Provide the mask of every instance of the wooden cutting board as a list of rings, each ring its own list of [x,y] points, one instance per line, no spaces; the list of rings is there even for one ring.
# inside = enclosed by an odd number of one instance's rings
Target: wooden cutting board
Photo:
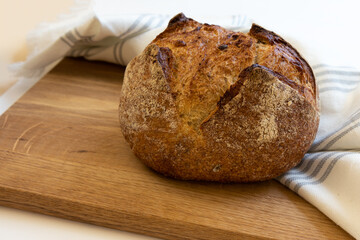
[[[117,109],[124,68],[120,66],[98,62],[90,62],[80,59],[66,59],[41,80],[14,105],[0,117],[0,204],[6,206],[103,226],[169,239],[342,239],[352,239],[349,235],[314,207],[294,193],[275,181],[252,184],[224,184],[201,182],[186,182],[166,178],[150,170],[137,160],[122,136],[118,124]]]

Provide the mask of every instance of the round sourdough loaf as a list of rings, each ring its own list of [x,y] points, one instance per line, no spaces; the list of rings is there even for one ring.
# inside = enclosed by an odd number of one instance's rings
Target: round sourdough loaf
[[[278,176],[299,163],[314,139],[319,123],[318,95],[314,76],[311,68],[295,49],[281,37],[255,24],[247,34],[227,30],[219,26],[199,23],[180,14],[171,19],[166,29],[153,40],[140,55],[134,58],[127,66],[122,87],[119,108],[120,123],[123,134],[137,157],[150,168],[167,176],[187,180],[199,180],[229,182],[246,182],[267,180]]]

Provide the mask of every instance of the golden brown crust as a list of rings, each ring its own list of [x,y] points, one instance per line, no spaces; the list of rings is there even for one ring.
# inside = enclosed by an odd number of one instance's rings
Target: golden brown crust
[[[120,102],[119,111],[120,122],[123,133],[135,153],[147,166],[166,175],[181,179],[232,182],[243,182],[265,180],[275,177],[294,166],[300,161],[314,139],[319,120],[318,107],[315,79],[309,66],[293,47],[275,34],[254,24],[249,34],[233,32],[215,25],[201,24],[179,13],[170,21],[166,30],[156,37],[143,53],[131,61],[126,70]],[[267,55],[273,56],[271,60]]]
[[[253,181],[269,179],[274,177],[295,166],[305,153],[315,136],[317,126],[318,116],[316,109],[294,89],[285,82],[279,81],[278,74],[265,67],[257,65],[252,65],[243,71],[239,77],[238,82],[241,82],[241,87],[229,90],[236,90],[231,99],[220,103],[218,111],[206,122],[201,126],[209,148],[213,150],[219,159],[226,157],[224,162],[218,163],[220,166],[232,164],[224,170],[219,177],[221,181],[226,178],[230,178],[230,181]],[[236,174],[232,173],[233,169],[236,169]]]
[[[255,24],[253,24],[248,34],[258,40],[257,45],[258,52],[257,57],[257,64],[271,68],[274,71],[297,83],[298,87],[299,93],[306,97],[308,100],[313,102],[317,97],[315,78],[311,68],[307,62],[301,56],[298,51],[282,38],[273,32],[267,30]]]

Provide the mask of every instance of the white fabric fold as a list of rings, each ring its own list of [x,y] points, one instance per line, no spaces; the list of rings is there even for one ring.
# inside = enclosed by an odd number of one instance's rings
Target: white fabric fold
[[[280,182],[297,193],[316,207],[344,229],[356,238],[360,238],[360,92],[360,70],[351,68],[328,66],[325,60],[312,66],[318,83],[321,102],[321,114],[319,130],[313,145],[299,165],[278,178]],[[12,66],[13,71],[18,79],[17,83],[0,97],[0,115],[42,77],[61,61],[65,56],[83,57],[89,60],[98,60],[125,65],[135,56],[139,54],[152,39],[166,27],[167,23],[172,16],[159,14],[106,14],[106,7],[102,6],[101,11],[95,12],[92,5],[87,5],[80,9],[70,16],[50,25],[44,25],[32,33],[30,38],[32,52],[26,61]],[[251,20],[242,14],[222,17],[203,17],[191,16],[196,19],[220,25],[233,30],[246,31],[250,28]],[[315,57],[321,60],[321,56]]]

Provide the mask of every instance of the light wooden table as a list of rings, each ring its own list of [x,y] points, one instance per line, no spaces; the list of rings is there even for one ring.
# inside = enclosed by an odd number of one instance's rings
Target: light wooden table
[[[14,105],[0,117],[0,205],[41,213],[49,215],[167,239],[294,239],[298,238],[311,239],[352,239],[349,235],[314,207],[293,192],[274,180],[260,183],[246,184],[225,184],[182,181],[166,178],[150,170],[135,157],[122,135],[119,127],[117,109],[120,90],[125,67],[98,62],[90,62],[79,59],[65,59],[30,90]]]
[[[25,60],[29,52],[26,42],[26,38],[27,34],[41,23],[55,21],[59,14],[65,14],[69,12],[69,8],[74,5],[74,0],[54,0],[50,1],[44,0],[33,0],[29,1],[25,0],[0,0],[0,32],[6,33],[6,37],[0,37],[0,94],[13,84],[13,79],[8,78],[6,65],[8,64]],[[39,240],[44,239],[60,240],[65,239],[90,240],[105,239],[110,240],[114,239],[139,240],[153,239],[153,238],[112,229],[62,219],[0,206],[0,238],[3,239],[21,240],[26,239],[35,239]]]

